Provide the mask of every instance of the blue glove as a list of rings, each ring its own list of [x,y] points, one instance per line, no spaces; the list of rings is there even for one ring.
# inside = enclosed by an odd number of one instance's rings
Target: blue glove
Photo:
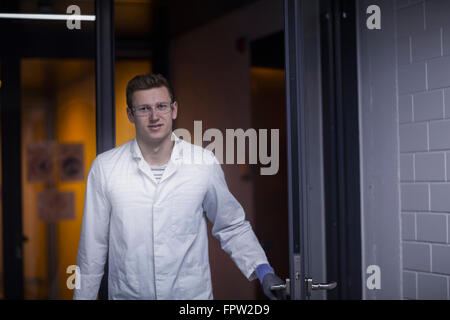
[[[263,283],[264,276],[269,273],[274,274],[274,271],[272,267],[268,264],[261,264],[256,268],[256,272],[261,284]]]
[[[274,270],[267,264],[262,264],[257,267],[256,272],[261,283],[264,294],[271,300],[286,300],[286,295],[285,290],[271,290],[271,287],[275,285],[280,285],[284,283],[279,277],[275,275]]]
[[[273,300],[287,300],[286,289],[272,290],[272,286],[283,285],[285,284],[284,281],[279,278],[279,277],[272,273],[267,273],[264,277],[262,286],[264,294],[270,299]]]

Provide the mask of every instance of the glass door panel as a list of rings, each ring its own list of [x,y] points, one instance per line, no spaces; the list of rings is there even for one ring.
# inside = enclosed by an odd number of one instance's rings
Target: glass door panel
[[[85,181],[90,166],[96,154],[95,135],[95,68],[93,60],[61,59],[23,59],[21,63],[22,83],[22,139],[23,227],[25,239],[24,247],[25,299],[66,298],[71,300],[72,294],[66,283],[68,266],[76,264],[76,257],[81,226],[85,187]],[[48,170],[42,167],[49,163]],[[36,167],[41,162],[41,167]]]
[[[74,272],[67,273],[68,267],[75,265],[81,226],[86,177],[92,162],[96,155],[96,118],[95,53],[95,21],[55,20],[53,15],[80,14],[90,20],[95,14],[95,0],[70,1],[2,1],[0,8],[0,28],[10,31],[1,33],[2,41],[8,41],[9,46],[0,48],[0,59],[14,57],[18,60],[17,69],[8,68],[9,72],[2,73],[2,81],[18,77],[17,88],[20,94],[14,103],[20,122],[20,155],[14,155],[21,166],[21,217],[22,233],[16,232],[22,240],[22,249],[17,257],[23,264],[23,298],[28,299],[72,299],[73,293],[69,277]],[[7,168],[2,168],[2,175],[10,174]],[[12,92],[5,90],[1,95],[8,96]],[[9,226],[1,225],[0,234]],[[12,14],[25,14],[20,19]],[[0,298],[3,289],[0,281]],[[12,216],[16,212],[4,212]],[[0,275],[3,266],[0,262]]]

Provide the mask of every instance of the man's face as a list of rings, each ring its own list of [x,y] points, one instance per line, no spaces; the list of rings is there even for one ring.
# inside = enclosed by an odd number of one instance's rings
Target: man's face
[[[146,90],[135,91],[132,96],[132,103],[133,107],[145,105],[152,107],[152,112],[144,116],[140,116],[133,114],[129,108],[127,108],[127,114],[130,121],[135,124],[136,130],[136,134],[140,139],[151,143],[160,142],[167,138],[172,133],[172,121],[176,119],[177,115],[177,103],[173,102],[173,110],[171,110],[167,113],[163,114],[158,113],[155,108],[156,105],[162,103],[171,103],[170,93],[166,87],[159,87]]]

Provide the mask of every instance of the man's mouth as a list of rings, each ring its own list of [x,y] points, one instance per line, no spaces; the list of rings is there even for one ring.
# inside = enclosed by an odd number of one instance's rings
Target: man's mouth
[[[151,125],[147,126],[151,129],[150,130],[154,131],[158,130],[161,126],[162,128],[162,124],[158,124],[154,125]]]

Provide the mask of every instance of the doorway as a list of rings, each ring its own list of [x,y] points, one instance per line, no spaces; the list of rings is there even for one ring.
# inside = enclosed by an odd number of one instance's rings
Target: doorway
[[[241,66],[248,66],[245,50],[240,50],[239,40],[242,30],[234,19],[221,30],[228,42],[223,44],[218,41],[207,46],[202,40],[205,34],[213,39],[209,27],[198,31],[200,35],[195,43],[192,39],[194,32],[172,43],[173,55],[179,61],[171,65],[184,72],[171,74],[177,91],[183,99],[183,107],[191,112],[181,125],[187,129],[200,111],[205,117],[205,126],[221,128],[248,127],[280,130],[279,169],[277,176],[262,176],[256,173],[257,167],[240,171],[231,166],[224,171],[238,177],[231,184],[243,199],[248,200],[245,192],[249,187],[239,179],[254,179],[255,191],[250,200],[254,207],[255,230],[269,258],[280,277],[291,279],[291,291],[297,299],[306,297],[304,278],[309,277],[320,283],[337,280],[331,270],[335,265],[329,262],[330,252],[338,257],[350,257],[355,247],[345,253],[333,249],[328,230],[329,210],[335,209],[335,202],[328,201],[330,192],[325,186],[329,174],[324,171],[324,165],[336,160],[336,153],[328,157],[328,147],[325,143],[328,125],[323,119],[327,111],[322,108],[322,100],[330,97],[324,91],[323,78],[336,80],[325,75],[321,58],[325,52],[320,41],[322,5],[315,1],[285,0],[284,30],[276,33],[259,30],[252,25],[248,30],[252,35],[250,72]],[[83,138],[76,135],[78,129],[65,125],[59,134],[47,117],[62,115],[69,119],[88,118],[84,132],[89,139],[98,139],[96,149],[84,143],[84,164],[91,163],[99,147],[98,142],[115,140],[114,130],[99,128],[99,107],[108,115],[106,108],[93,106],[99,91],[94,86],[94,78],[85,75],[64,82],[64,71],[72,68],[76,71],[93,70],[96,44],[92,25],[76,38],[65,30],[58,46],[73,48],[69,53],[61,54],[42,36],[34,40],[27,37],[27,54],[17,52],[14,46],[2,50],[0,59],[2,63],[2,156],[3,168],[8,167],[8,176],[2,175],[3,184],[12,187],[2,191],[4,255],[5,297],[30,297],[35,293],[26,293],[28,284],[49,283],[50,275],[43,265],[51,265],[47,249],[39,250],[34,259],[27,259],[34,266],[23,265],[23,252],[37,252],[31,246],[41,247],[52,238],[57,245],[64,237],[59,237],[70,223],[78,224],[78,220],[60,221],[56,230],[50,221],[40,220],[36,212],[23,215],[13,213],[37,204],[38,193],[49,187],[43,182],[33,182],[41,185],[27,189],[13,182],[30,183],[24,155],[27,151],[25,137],[31,137],[32,142],[42,142],[49,137],[57,137],[58,142],[83,144]],[[270,28],[280,30],[283,26],[282,9],[279,1],[268,1],[247,9],[250,17],[255,13],[271,16],[273,11],[264,14],[264,8],[279,10],[280,17],[273,18]],[[17,33],[1,33],[2,38],[13,43],[36,25],[20,25],[13,21],[1,21],[0,30],[17,30]],[[57,187],[59,192],[74,192],[75,211],[81,210],[80,194],[70,188],[84,188],[80,182],[66,182]],[[53,70],[54,78],[31,81],[27,92],[23,94],[22,85],[28,75],[26,70],[33,70],[34,75],[44,75],[43,70]],[[90,87],[88,101],[63,93],[79,85]],[[353,279],[361,278],[357,259],[354,255],[352,269],[341,268],[339,272],[351,272]],[[230,107],[237,112],[247,105],[251,106],[250,118],[244,112],[237,118],[231,116]],[[359,189],[353,174],[350,184],[334,184],[342,191],[349,187]],[[69,245],[70,250],[58,251],[58,259],[73,257],[73,245]],[[351,228],[357,228],[358,207],[353,203]],[[210,72],[213,61],[222,67],[221,79]],[[40,229],[31,236],[22,232],[22,224]],[[227,68],[224,59],[225,52],[231,53],[226,58],[236,61],[236,68]],[[26,272],[27,268],[38,270],[40,275],[29,280]],[[355,143],[356,128],[352,127],[347,146]],[[251,103],[247,104],[247,97],[240,96],[243,88],[252,93]],[[36,125],[26,132],[21,131],[30,123],[29,116],[36,120]],[[40,105],[29,100],[33,93],[42,96]],[[113,91],[103,90],[101,94],[114,102]],[[325,292],[312,292],[311,298],[324,299]],[[69,101],[72,107],[59,109],[59,101]],[[345,240],[349,233],[342,228],[339,238]],[[46,292],[34,291],[37,296],[53,296]],[[61,88],[46,87],[47,82],[59,84]],[[69,110],[86,110],[81,117]],[[211,112],[211,106],[221,106],[221,111]],[[246,77],[249,73],[251,86],[247,90]],[[43,24],[39,33],[43,35],[48,24]],[[65,269],[60,268],[56,273],[65,275]],[[217,278],[223,278],[229,270],[225,270]],[[223,88],[219,81],[232,85]],[[75,134],[76,138],[66,137],[66,133]],[[346,193],[347,200],[350,194],[359,198],[357,193]],[[233,26],[233,40],[228,39]],[[108,117],[106,127],[114,122]],[[258,285],[258,298],[264,298],[261,294]],[[186,44],[192,45],[190,54]],[[21,102],[29,107],[21,109]],[[25,293],[19,289],[25,284]],[[351,1],[338,1],[350,5]],[[241,19],[248,24],[244,14]],[[343,154],[347,149],[337,149]],[[340,208],[339,215],[346,212]]]
[[[251,103],[252,127],[256,130],[265,129],[270,130],[279,129],[279,171],[273,175],[260,175],[262,164],[252,166],[251,176],[253,180],[254,188],[255,232],[272,266],[280,278],[285,279],[289,278],[289,253],[288,249],[289,244],[288,229],[287,171],[286,126],[286,107],[285,98],[286,94],[284,62],[284,32],[280,31],[253,41],[250,45],[251,69]],[[266,299],[259,289],[257,299]],[[268,150],[274,150],[269,145]]]

